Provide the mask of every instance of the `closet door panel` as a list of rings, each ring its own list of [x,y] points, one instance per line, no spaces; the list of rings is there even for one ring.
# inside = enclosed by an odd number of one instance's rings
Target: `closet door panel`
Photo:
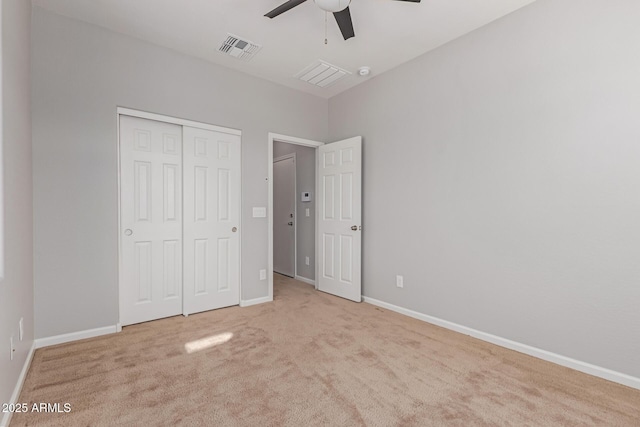
[[[189,314],[239,304],[240,268],[240,137],[220,132],[184,127],[184,260],[184,313]]]
[[[121,279],[120,318],[122,326],[182,314],[182,126],[128,116],[120,116],[120,204],[121,208],[120,225],[120,259]]]

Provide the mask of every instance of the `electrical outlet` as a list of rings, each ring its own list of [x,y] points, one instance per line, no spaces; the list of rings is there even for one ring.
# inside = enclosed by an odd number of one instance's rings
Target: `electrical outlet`
[[[266,280],[267,276],[267,273],[265,269],[261,269],[259,273],[260,280]]]
[[[307,255],[307,257],[305,257],[305,263],[308,267],[310,264],[310,259]]]
[[[10,338],[10,360],[13,360],[15,349],[13,339],[14,341],[14,337],[12,335]]]
[[[311,209],[307,208],[305,210],[305,215],[306,217],[310,217],[310,210]]]
[[[23,318],[20,318],[19,323],[19,337],[20,341],[23,341],[24,333],[23,322]]]
[[[403,280],[403,276],[399,275],[397,275],[396,278],[396,286],[399,288],[403,288],[404,285]]]

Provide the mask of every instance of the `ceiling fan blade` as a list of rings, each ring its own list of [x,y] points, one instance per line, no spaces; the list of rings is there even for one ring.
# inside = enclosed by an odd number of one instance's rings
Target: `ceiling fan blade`
[[[277,7],[263,16],[273,18],[299,5],[305,2],[307,0],[290,0],[286,2]]]
[[[348,7],[343,10],[338,12],[334,12],[334,16],[339,27],[345,40],[355,36],[353,25],[350,12],[349,7]]]
[[[420,0],[395,0],[398,1],[413,2],[419,3],[422,1]]]

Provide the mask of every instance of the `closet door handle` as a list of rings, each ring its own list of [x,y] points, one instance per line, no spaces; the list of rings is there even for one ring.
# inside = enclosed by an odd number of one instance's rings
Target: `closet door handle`
[[[124,232],[125,236],[131,236],[133,233],[134,232],[130,229],[126,229]]]
[[[232,232],[235,232],[233,233],[237,232],[237,227],[233,227],[232,230]]]

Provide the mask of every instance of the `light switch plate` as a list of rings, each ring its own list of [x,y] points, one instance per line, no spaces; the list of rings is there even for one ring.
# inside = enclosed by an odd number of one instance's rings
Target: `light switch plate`
[[[266,217],[266,207],[253,207],[253,217],[256,218],[261,218]]]

